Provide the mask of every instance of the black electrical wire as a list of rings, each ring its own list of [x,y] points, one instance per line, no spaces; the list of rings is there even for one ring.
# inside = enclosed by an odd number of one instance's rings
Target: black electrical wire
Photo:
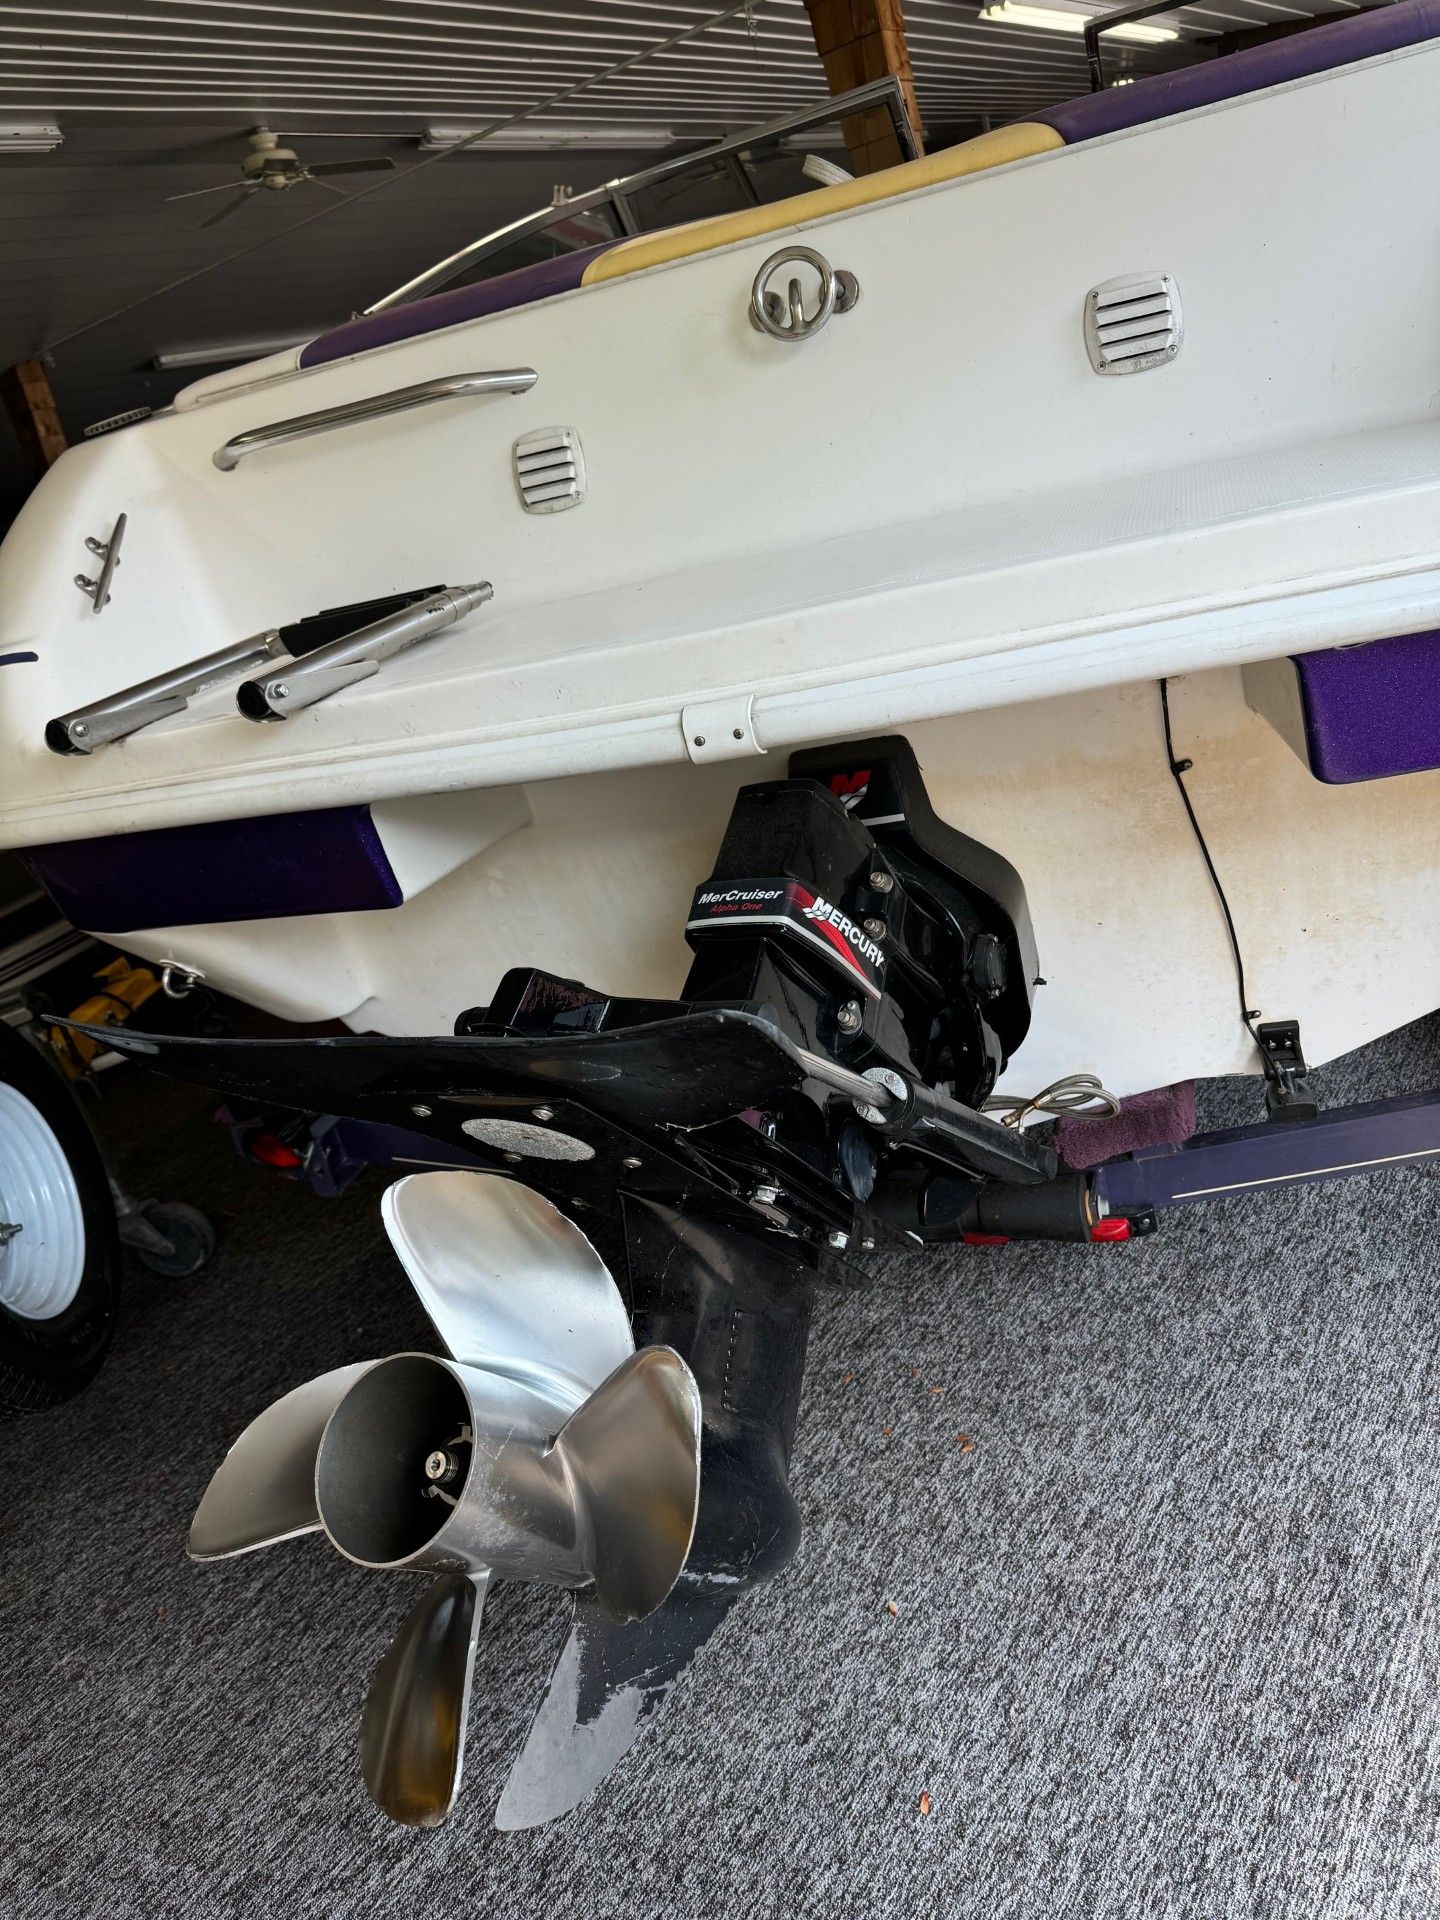
[[[1254,1024],[1261,1010],[1250,1007],[1243,956],[1232,912],[1183,777],[1193,766],[1191,759],[1177,759],[1174,745],[1167,679],[1161,678],[1159,684],[1166,752],[1170,771],[1178,790],[1224,918],[1234,963],[1241,1020],[1258,1048],[1259,1043]]]

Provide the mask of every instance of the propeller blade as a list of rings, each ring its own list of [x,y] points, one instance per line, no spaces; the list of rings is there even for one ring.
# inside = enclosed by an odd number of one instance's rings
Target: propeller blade
[[[322,179],[316,177],[314,173],[308,170],[299,177],[339,197],[350,199],[354,196]]]
[[[523,1748],[508,1777],[495,1817],[497,1827],[507,1831],[534,1827],[571,1811],[612,1772],[698,1651],[721,1624],[733,1604],[750,1592],[746,1585],[710,1586],[684,1576],[663,1606],[643,1620],[622,1627],[604,1616],[593,1588],[575,1594],[573,1624]]]
[[[382,1198],[382,1218],[393,1247],[448,1352],[463,1363],[500,1368],[559,1394],[568,1414],[635,1352],[629,1317],[610,1271],[579,1227],[535,1191],[498,1175],[457,1171],[410,1175],[391,1185]]]
[[[209,219],[201,223],[201,230],[212,227],[229,217],[252,196],[255,189],[248,189],[243,191],[232,201]]]
[[[187,1552],[196,1560],[219,1559],[270,1545],[320,1527],[315,1491],[316,1458],[325,1426],[348,1389],[370,1367],[368,1362],[338,1368],[291,1391],[259,1415],[240,1435],[211,1479],[191,1524]]]
[[[459,1789],[474,1654],[490,1574],[482,1570],[473,1575],[453,1572],[433,1581],[412,1608],[375,1673],[366,1699],[361,1732],[361,1767],[366,1786],[379,1809],[397,1822],[417,1827],[434,1827],[446,1818]]]
[[[397,162],[390,155],[373,155],[356,159],[318,163],[308,166],[306,171],[313,176],[384,171],[396,168]]]
[[[634,1353],[575,1413],[554,1442],[553,1457],[562,1464],[588,1526],[589,1552],[585,1555],[602,1611],[617,1624],[640,1619],[661,1605],[679,1577],[693,1540],[700,1490],[701,1401],[690,1367],[672,1349],[656,1346]]]

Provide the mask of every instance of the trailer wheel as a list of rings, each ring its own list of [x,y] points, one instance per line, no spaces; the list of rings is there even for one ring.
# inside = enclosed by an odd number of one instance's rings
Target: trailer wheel
[[[194,1276],[206,1265],[215,1247],[215,1231],[206,1215],[183,1202],[151,1202],[140,1210],[145,1223],[168,1244],[162,1248],[154,1244],[150,1237],[133,1242],[132,1251],[146,1268],[162,1277],[185,1278]]]
[[[113,1332],[119,1285],[119,1248],[107,1175],[98,1147],[69,1088],[51,1066],[9,1028],[0,1023],[0,1416],[51,1408],[83,1390],[98,1369]]]

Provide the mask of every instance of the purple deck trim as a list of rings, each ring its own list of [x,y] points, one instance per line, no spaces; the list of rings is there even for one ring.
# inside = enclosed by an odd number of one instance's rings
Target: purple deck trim
[[[366,805],[356,805],[296,814],[191,825],[37,846],[22,852],[22,859],[72,924],[92,933],[119,933],[141,929],[389,908],[402,904],[403,894]]]
[[[577,288],[590,261],[619,242],[610,240],[374,315],[361,316],[318,337],[302,349],[298,364],[304,369],[534,302]]]
[[[1440,0],[1396,0],[1396,4],[1382,6],[1217,59],[1205,60],[1177,71],[1094,93],[1028,116],[1053,128],[1068,145],[1349,64],[1440,36]]]
[[[1440,630],[1295,657],[1311,770],[1319,780],[1338,785],[1440,768]]]

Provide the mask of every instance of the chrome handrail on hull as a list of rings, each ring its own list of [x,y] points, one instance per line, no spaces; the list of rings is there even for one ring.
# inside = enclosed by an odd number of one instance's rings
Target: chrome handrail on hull
[[[444,399],[486,395],[499,392],[517,394],[532,388],[539,376],[532,367],[456,374],[435,379],[261,426],[234,436],[215,451],[212,463],[222,471],[233,471],[244,458],[253,453],[353,424],[369,421]]]

